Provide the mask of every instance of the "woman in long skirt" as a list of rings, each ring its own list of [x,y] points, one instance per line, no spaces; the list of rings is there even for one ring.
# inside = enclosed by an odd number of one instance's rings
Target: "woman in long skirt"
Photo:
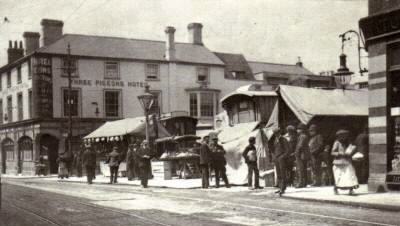
[[[336,133],[337,139],[333,145],[331,154],[334,158],[333,165],[333,171],[335,183],[334,190],[335,194],[338,194],[338,189],[345,190],[349,190],[349,195],[354,195],[354,189],[358,189],[358,181],[355,170],[352,164],[352,155],[356,152],[354,146],[350,144],[349,139],[349,132],[346,130],[340,130]]]
[[[69,177],[67,163],[67,157],[65,156],[65,152],[61,154],[57,160],[59,166],[58,171],[58,177],[62,179],[65,177],[66,178],[68,178]]]

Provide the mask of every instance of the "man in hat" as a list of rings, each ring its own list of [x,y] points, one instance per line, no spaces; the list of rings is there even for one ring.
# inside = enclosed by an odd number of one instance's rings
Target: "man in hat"
[[[209,166],[211,158],[211,151],[209,147],[209,136],[205,136],[203,139],[203,140],[200,147],[200,167],[202,175],[202,188],[206,188],[205,189],[209,187]]]
[[[298,178],[298,184],[295,188],[302,188],[307,186],[307,162],[309,158],[308,141],[309,139],[307,133],[307,126],[301,123],[297,126],[298,139],[295,150],[296,166]]]
[[[297,136],[296,128],[294,126],[290,125],[286,127],[286,129],[287,133],[283,136],[287,139],[289,146],[289,154],[287,158],[286,164],[287,172],[287,178],[288,184],[289,184],[293,185],[294,181],[294,173],[293,169],[295,165],[295,150],[297,142],[298,137]]]
[[[255,181],[254,186],[255,190],[256,189],[262,188],[259,185],[259,171],[257,163],[257,153],[255,145],[256,140],[255,137],[250,137],[249,140],[249,144],[245,149],[242,154],[242,155],[245,160],[246,165],[247,163],[248,169],[248,183],[249,189],[252,189],[252,185],[253,173],[254,172]]]
[[[113,148],[112,152],[108,154],[108,160],[107,160],[110,170],[110,184],[115,183],[117,183],[118,171],[121,160],[121,156],[119,152],[118,151],[118,147],[115,145]]]
[[[310,151],[312,168],[313,186],[321,186],[321,173],[322,175],[321,168],[321,164],[322,156],[324,149],[324,144],[322,135],[317,132],[317,126],[313,123],[309,128],[309,133],[310,137],[308,145]]]
[[[286,158],[288,157],[289,151],[289,145],[287,140],[282,136],[282,132],[279,128],[275,128],[273,132],[274,132],[273,149],[273,158],[275,165],[278,182],[278,184],[279,190],[275,192],[278,193],[280,196],[285,192],[287,184],[286,171]]]
[[[96,152],[89,146],[91,145],[85,145],[85,150],[82,157],[82,161],[84,168],[85,166],[87,176],[87,180],[88,184],[92,184],[92,180],[93,180],[95,176],[96,162]]]
[[[148,186],[148,181],[151,169],[151,161],[150,163],[151,157],[151,151],[149,147],[148,148],[148,144],[147,140],[143,140],[143,141],[140,148],[136,149],[137,150],[136,153],[135,153],[139,162],[139,166],[140,174],[141,184],[143,188],[147,188]]]
[[[212,160],[211,164],[214,170],[215,174],[216,184],[216,189],[217,187],[218,189],[221,176],[224,181],[226,187],[228,188],[230,187],[226,173],[226,169],[225,165],[227,164],[225,157],[225,152],[224,148],[220,145],[218,143],[218,138],[217,136],[213,136],[213,142],[210,147],[212,154]]]

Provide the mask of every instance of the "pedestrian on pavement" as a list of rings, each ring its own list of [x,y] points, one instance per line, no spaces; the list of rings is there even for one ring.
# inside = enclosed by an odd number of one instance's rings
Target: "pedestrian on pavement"
[[[283,137],[280,128],[275,128],[273,132],[274,132],[273,149],[273,158],[275,165],[278,183],[279,190],[275,192],[277,193],[281,196],[285,191],[287,186],[286,169],[287,171],[286,164],[286,158],[288,157],[289,153],[289,144],[286,138]]]
[[[202,177],[202,188],[208,189],[207,188],[209,187],[209,167],[211,156],[211,151],[209,145],[209,136],[205,136],[203,139],[203,140],[200,147],[200,166]]]
[[[307,186],[307,163],[309,159],[309,155],[308,142],[309,138],[308,137],[306,124],[300,123],[297,128],[298,138],[295,150],[296,165],[298,184],[295,188],[303,188]]]
[[[134,179],[135,175],[135,163],[136,165],[135,158],[135,154],[134,154],[136,146],[136,142],[134,139],[133,142],[132,142],[128,145],[128,149],[126,157],[126,165],[127,177],[129,181],[132,181]]]
[[[260,189],[259,182],[259,173],[257,157],[257,153],[255,145],[256,140],[255,137],[250,137],[249,140],[249,144],[245,149],[242,154],[242,155],[245,160],[246,165],[247,163],[248,169],[248,185],[249,189],[252,189],[253,183],[252,184],[253,178],[253,172],[255,180],[254,184],[254,188],[256,189]]]
[[[139,159],[139,164],[140,174],[141,184],[143,188],[147,188],[148,186],[148,181],[150,173],[151,167],[151,155],[152,157],[151,149],[149,148],[147,140],[143,140],[143,141],[140,148],[136,149],[136,151],[135,156],[136,154],[138,161]]]
[[[310,137],[308,145],[308,147],[310,151],[311,156],[312,172],[313,183],[312,186],[321,186],[321,180],[322,170],[321,166],[322,162],[322,156],[324,149],[324,141],[322,135],[317,132],[317,126],[313,123],[309,128],[309,133]]]
[[[78,177],[82,177],[82,154],[84,150],[84,145],[82,144],[80,149],[75,151],[73,161],[73,167],[76,171],[77,178]]]
[[[84,167],[85,167],[87,178],[87,182],[88,184],[92,184],[93,179],[95,179],[96,161],[96,153],[92,147],[91,148],[90,144],[86,144],[85,146],[85,150],[82,156],[82,162]]]
[[[356,151],[356,147],[350,143],[349,138],[349,131],[345,130],[340,130],[336,132],[337,140],[333,143],[332,152],[332,156],[334,157],[333,166],[333,170],[335,182],[334,190],[335,194],[338,194],[338,189],[349,190],[349,195],[353,195],[355,190],[359,186],[355,170],[352,164],[352,156]]]
[[[287,158],[286,164],[287,174],[287,181],[288,185],[294,185],[294,180],[295,174],[294,167],[296,162],[295,155],[295,151],[297,143],[298,137],[295,126],[289,125],[286,129],[287,133],[283,136],[287,139],[289,146],[289,154]]]
[[[224,182],[226,187],[229,188],[230,186],[226,173],[226,165],[227,163],[225,157],[225,153],[226,153],[224,149],[221,145],[218,144],[218,140],[217,136],[213,136],[213,142],[210,146],[211,151],[212,155],[212,159],[211,163],[215,173],[215,178],[216,188],[220,188],[219,187],[220,178],[222,178]]]
[[[108,160],[107,160],[110,170],[110,184],[115,183],[117,183],[118,173],[119,167],[121,160],[121,155],[118,150],[118,146],[115,145],[113,148],[112,152],[108,154]]]
[[[58,178],[64,179],[65,178],[69,178],[68,167],[68,157],[69,155],[65,152],[64,152],[60,154],[57,160],[58,166],[59,164],[58,173]]]
[[[363,154],[363,158],[359,160],[354,162],[355,167],[356,169],[356,173],[360,184],[364,184],[368,182],[369,170],[369,146],[368,129],[366,126],[360,134],[359,134],[355,140],[355,144],[357,148],[357,152]]]

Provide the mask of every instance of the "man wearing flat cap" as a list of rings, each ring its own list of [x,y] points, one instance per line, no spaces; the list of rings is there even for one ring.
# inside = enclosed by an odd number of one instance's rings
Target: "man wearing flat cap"
[[[118,151],[118,147],[115,145],[113,148],[112,152],[108,154],[108,160],[107,160],[110,170],[110,184],[115,183],[117,183],[118,171],[121,160],[120,154]]]
[[[301,123],[297,126],[298,139],[297,144],[295,150],[296,166],[298,178],[298,184],[295,188],[302,188],[307,186],[307,162],[309,158],[309,154],[308,145],[309,138],[307,134],[307,128],[305,124]]]
[[[311,156],[312,175],[313,179],[313,186],[321,186],[321,173],[322,175],[321,168],[321,163],[322,158],[321,154],[323,153],[324,148],[324,144],[322,135],[317,132],[317,126],[313,124],[309,127],[309,131],[310,139],[308,144]]]
[[[259,185],[259,171],[257,163],[257,153],[255,145],[256,140],[255,137],[250,137],[249,140],[249,144],[245,149],[242,154],[242,155],[245,160],[246,165],[247,163],[248,169],[248,186],[250,190],[252,187],[253,171],[254,173],[255,180],[254,184],[254,188],[257,189],[261,188]]]
[[[225,167],[227,163],[225,157],[225,152],[224,148],[220,145],[218,143],[218,138],[217,136],[213,136],[212,141],[213,139],[213,142],[210,146],[211,151],[212,155],[212,159],[211,163],[212,167],[214,170],[215,174],[216,188],[220,188],[219,187],[220,178],[222,177],[226,187],[229,188],[230,186],[226,173],[226,167]]]
[[[282,136],[282,132],[279,128],[275,128],[273,132],[274,132],[273,141],[273,158],[275,165],[278,182],[279,191],[276,191],[280,196],[285,192],[287,184],[286,171],[286,158],[288,157],[289,151],[289,145],[286,139]]]
[[[87,183],[92,185],[92,181],[95,177],[96,161],[96,153],[91,146],[87,145],[85,145],[85,150],[82,157],[82,163],[86,170],[87,179]]]

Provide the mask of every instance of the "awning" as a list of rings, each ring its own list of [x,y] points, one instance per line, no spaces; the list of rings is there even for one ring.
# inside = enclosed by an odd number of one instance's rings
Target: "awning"
[[[316,116],[368,116],[368,91],[362,90],[325,89],[308,88],[282,85],[278,88],[277,92],[286,104],[293,112],[302,123],[307,124]]]
[[[108,122],[107,122],[94,131],[88,135],[83,138],[85,139],[104,138],[108,138],[117,137],[129,134],[133,135],[142,136],[144,137],[146,134],[146,124],[145,117],[138,117],[134,118],[129,118]],[[159,123],[157,123],[158,131],[158,136],[159,138],[171,136],[167,130]],[[149,132],[151,137],[155,136],[154,126],[153,120],[149,120],[150,122]]]
[[[256,121],[256,122],[243,123],[237,124],[231,127],[224,127],[218,135],[218,138],[221,143],[227,143],[238,139],[250,133],[256,129],[260,122]],[[210,137],[211,139],[211,134]]]
[[[220,99],[220,103],[222,103],[228,99],[232,97],[237,96],[244,95],[249,97],[262,96],[277,96],[277,94],[275,91],[261,90],[257,90],[255,87],[257,86],[253,84],[250,85],[248,85],[240,87],[236,90],[226,95]]]

